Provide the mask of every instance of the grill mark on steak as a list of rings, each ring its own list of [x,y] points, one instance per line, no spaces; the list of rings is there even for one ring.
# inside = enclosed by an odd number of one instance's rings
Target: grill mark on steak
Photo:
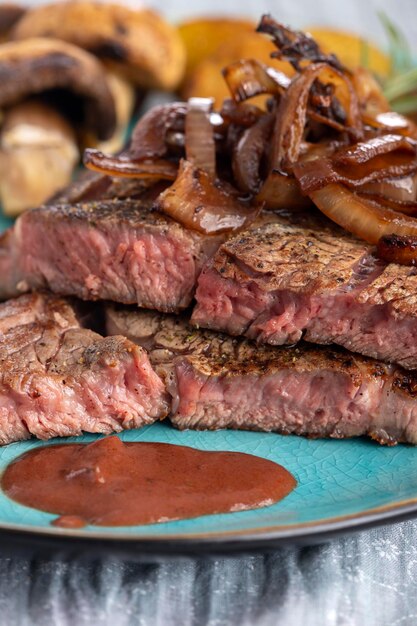
[[[322,223],[317,225],[294,223],[299,217],[290,218],[277,215],[274,223],[265,224],[241,236],[233,237],[220,246],[212,260],[208,262],[199,277],[196,295],[197,304],[192,315],[193,324],[235,335],[242,334],[261,343],[276,345],[292,344],[303,338],[310,342],[322,344],[335,343],[355,352],[399,364],[408,369],[417,369],[417,269],[391,264],[387,265],[375,258],[370,247],[365,243]]]
[[[204,330],[195,330],[185,317],[166,316],[156,313],[109,305],[106,309],[107,332],[123,334],[148,350],[152,364],[164,380],[173,399],[171,420],[176,427],[202,429],[232,428],[290,433],[312,437],[331,437],[338,438],[367,435],[382,443],[393,445],[401,440],[417,444],[417,382],[416,375],[401,368],[347,352],[339,347],[320,347],[302,343],[294,348],[277,348],[269,346],[258,346],[250,341]]]
[[[145,352],[122,336],[105,338],[94,332],[81,327],[74,306],[68,301],[44,294],[31,294],[0,304],[0,443],[4,444],[33,436],[45,439],[56,436],[78,435],[83,432],[108,433],[147,424],[164,417],[169,411],[168,397],[162,381],[152,369]]]

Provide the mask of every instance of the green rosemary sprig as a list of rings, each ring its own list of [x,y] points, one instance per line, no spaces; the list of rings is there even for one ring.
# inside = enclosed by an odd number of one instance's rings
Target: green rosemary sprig
[[[384,95],[390,103],[393,109],[403,114],[417,113],[417,65],[413,57],[411,49],[404,35],[385,13],[379,12],[379,17],[386,33],[389,45],[389,52],[391,60],[391,74],[384,82],[383,87]]]

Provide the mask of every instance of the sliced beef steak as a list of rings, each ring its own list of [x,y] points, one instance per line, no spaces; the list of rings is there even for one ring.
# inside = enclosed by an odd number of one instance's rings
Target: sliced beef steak
[[[188,306],[193,296],[197,277],[205,260],[213,254],[221,241],[215,237],[205,237],[195,232],[187,230],[175,222],[149,210],[149,203],[138,199],[102,200],[97,201],[45,206],[26,213],[19,218],[14,227],[3,235],[0,250],[0,296],[6,298],[29,290],[46,288],[59,295],[74,295],[86,300],[106,299],[166,311],[176,311]]]
[[[330,437],[339,438],[368,435],[382,443],[391,444],[406,442],[417,444],[417,379],[415,374],[393,365],[382,364],[366,357],[350,354],[340,348],[317,347],[302,343],[295,348],[277,348],[257,345],[252,342],[206,331],[196,331],[184,319],[136,310],[109,307],[107,311],[107,331],[126,335],[149,350],[150,359],[156,369],[165,380],[173,399],[171,420],[178,428],[208,429],[231,428],[291,433],[313,437]]]
[[[56,436],[78,435],[83,432],[106,433],[142,426],[165,416],[170,409],[164,384],[151,367],[146,352],[123,337],[103,337],[89,330],[80,327],[74,308],[64,300],[45,295],[31,294],[0,304],[0,443],[4,444],[34,436],[44,439]]]
[[[232,335],[244,335],[259,342],[276,345],[297,343],[302,337],[307,341],[322,344],[336,343],[352,351],[402,365],[410,369],[417,369],[417,269],[392,264],[388,266],[375,258],[369,246],[332,227],[294,224],[277,215],[276,222],[263,225],[247,233],[233,237],[222,245],[200,275],[196,294],[197,304],[192,317],[194,325],[226,332]]]

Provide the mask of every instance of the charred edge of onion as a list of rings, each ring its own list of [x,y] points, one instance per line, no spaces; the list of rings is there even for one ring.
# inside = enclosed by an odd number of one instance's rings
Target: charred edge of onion
[[[377,256],[382,259],[390,263],[395,263],[408,266],[412,265],[413,266],[417,265],[417,237],[409,236],[402,236],[394,234],[390,234],[380,238],[377,244]]]
[[[341,63],[337,57],[333,54],[324,54],[317,42],[307,33],[300,31],[295,31],[274,20],[270,15],[263,15],[257,28],[257,31],[271,36],[274,44],[278,48],[278,52],[271,55],[286,60],[293,65],[296,70],[300,70],[300,64],[304,61],[309,61],[315,63],[320,62],[324,62],[337,69],[342,72],[350,73]]]

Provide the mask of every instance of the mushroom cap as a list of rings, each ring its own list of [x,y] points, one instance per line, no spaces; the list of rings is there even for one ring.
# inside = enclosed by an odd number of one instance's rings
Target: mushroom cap
[[[185,66],[185,48],[177,30],[153,11],[141,9],[135,10],[123,5],[95,2],[82,0],[44,5],[30,9],[18,22],[12,32],[11,37],[19,40],[31,37],[54,37],[77,45],[111,62],[133,82],[139,86],[166,89],[174,89],[182,78]]]
[[[83,101],[84,125],[95,133],[100,140],[108,139],[114,133],[116,122],[116,114],[114,100],[107,82],[105,68],[93,55],[71,44],[52,39],[33,38],[22,41],[14,41],[0,45],[0,108],[5,108],[18,103],[32,95],[54,90],[64,90],[72,93]]]
[[[11,3],[2,3],[0,6],[0,38],[2,39],[8,36],[10,30],[26,11],[26,8],[17,4]]]

